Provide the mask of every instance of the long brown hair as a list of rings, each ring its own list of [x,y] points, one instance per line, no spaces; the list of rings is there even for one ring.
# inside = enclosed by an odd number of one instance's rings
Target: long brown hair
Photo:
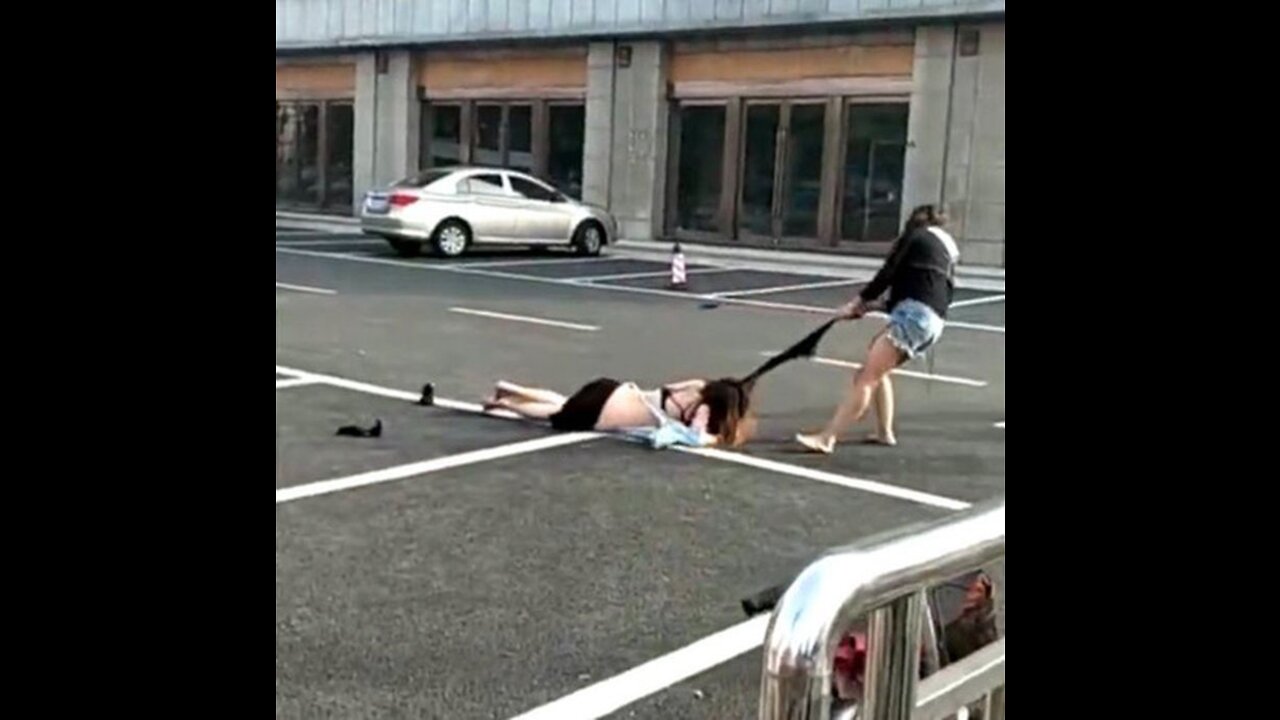
[[[710,412],[706,430],[710,434],[715,435],[721,444],[732,446],[741,445],[746,439],[747,432],[751,425],[749,416],[751,388],[744,382],[730,378],[723,378],[716,380],[708,381],[702,389],[700,404],[705,404]]]
[[[941,227],[946,225],[948,219],[944,212],[932,203],[915,207],[904,225],[902,236],[906,236],[917,229],[933,226]]]

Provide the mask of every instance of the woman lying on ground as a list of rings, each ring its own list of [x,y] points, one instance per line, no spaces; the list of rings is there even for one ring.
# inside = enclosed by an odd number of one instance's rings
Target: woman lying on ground
[[[670,384],[654,390],[643,390],[633,383],[602,378],[586,384],[569,398],[550,390],[525,387],[503,381],[497,383],[492,395],[485,401],[485,410],[507,410],[525,418],[549,420],[553,428],[564,431],[615,431],[657,427],[663,423],[657,413],[696,432],[701,438],[701,445],[719,444],[737,447],[745,442],[751,422],[747,417],[750,401],[750,384],[732,379],[707,380],[695,379]]]

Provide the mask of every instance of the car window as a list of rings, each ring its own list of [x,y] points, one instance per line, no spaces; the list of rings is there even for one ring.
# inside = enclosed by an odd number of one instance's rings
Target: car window
[[[539,184],[519,176],[509,175],[508,177],[513,190],[518,195],[528,199],[547,202],[551,202],[557,199],[557,193]]]
[[[492,196],[503,196],[507,194],[500,174],[478,174],[465,179],[460,184],[460,189],[465,192],[477,195]]]
[[[447,176],[451,172],[447,170],[430,169],[421,172],[414,176],[407,178],[395,183],[394,187],[401,188],[421,188],[431,184]]]

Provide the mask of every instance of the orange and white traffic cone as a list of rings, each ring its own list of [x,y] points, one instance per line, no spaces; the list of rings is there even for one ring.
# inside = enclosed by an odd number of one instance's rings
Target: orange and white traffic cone
[[[671,279],[670,284],[672,288],[683,289],[687,287],[687,281],[685,259],[680,245],[677,241],[673,247],[671,263]]]

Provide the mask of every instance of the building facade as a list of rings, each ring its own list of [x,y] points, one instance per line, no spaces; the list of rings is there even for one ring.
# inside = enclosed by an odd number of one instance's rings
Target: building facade
[[[1004,267],[1004,1],[983,0],[276,0],[277,207],[349,214],[366,190],[431,166],[486,164],[525,169],[615,214],[626,239],[676,238],[747,245],[876,254],[887,249],[909,208],[928,201],[945,205],[967,263]]]

